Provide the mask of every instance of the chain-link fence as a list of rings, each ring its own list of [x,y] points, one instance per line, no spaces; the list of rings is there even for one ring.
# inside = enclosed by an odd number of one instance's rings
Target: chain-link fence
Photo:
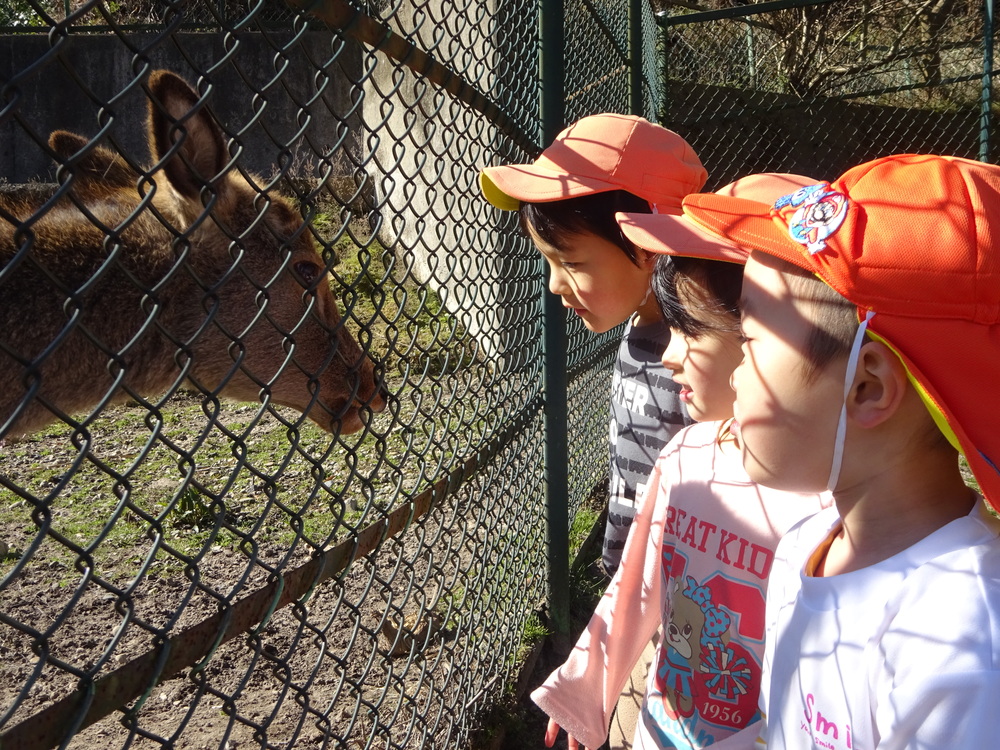
[[[542,377],[543,265],[510,216],[497,214],[478,194],[477,171],[490,164],[531,158],[539,148],[538,9],[535,2],[307,2],[12,0],[0,7],[0,249],[0,748],[95,747],[481,747],[489,741],[488,714],[506,701],[539,634],[552,572],[567,566],[549,547],[607,471],[607,409],[614,336],[588,337],[576,321],[566,323],[565,392],[545,395]],[[630,107],[633,62],[657,35],[645,2],[566,2],[567,57],[587,61],[570,67],[571,116]],[[556,401],[569,413],[566,487],[545,482],[546,406]],[[645,59],[640,106],[652,117],[654,60]],[[563,523],[546,534],[546,515]]]
[[[568,523],[607,470],[607,407],[617,332],[596,337],[544,304],[543,265],[509,216],[480,198],[475,179],[482,166],[530,159],[561,124],[601,110],[656,114],[695,144],[716,186],[749,171],[786,170],[831,177],[853,162],[894,150],[938,150],[974,156],[989,153],[993,36],[977,4],[847,1],[809,7],[793,0],[705,15],[639,0],[498,0],[458,3],[387,0],[191,1],[8,0],[0,8],[0,555],[0,748],[484,747],[491,743],[487,715],[506,702],[542,626],[564,629]]]
[[[991,89],[994,74],[992,2],[980,0],[888,0],[854,1],[783,0],[698,13],[675,7],[660,13],[666,93],[661,121],[686,136],[710,171],[710,187],[718,187],[746,173],[758,171],[788,171],[831,180],[853,165],[890,153],[945,153],[986,160],[997,158],[990,141],[995,100]]]

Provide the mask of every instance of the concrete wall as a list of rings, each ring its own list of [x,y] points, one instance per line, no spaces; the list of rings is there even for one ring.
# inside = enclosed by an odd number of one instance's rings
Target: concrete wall
[[[118,36],[110,34],[68,35],[54,47],[44,34],[0,36],[0,132],[0,177],[12,183],[55,180],[54,164],[43,147],[51,130],[66,129],[91,137],[100,134],[106,146],[112,143],[141,164],[148,160],[144,123],[147,100],[136,76],[146,68],[169,68],[194,83],[202,71],[213,86],[209,101],[213,112],[243,149],[239,162],[246,168],[266,176],[274,172],[275,163],[292,162],[296,175],[313,176],[323,167],[313,150],[344,162],[337,152],[342,142],[357,153],[358,114],[352,115],[352,80],[359,80],[360,48],[350,45],[336,53],[336,63],[317,68],[316,62],[334,59],[330,33],[313,30],[293,37],[292,32],[244,33],[226,36],[218,33],[177,33],[168,38],[156,32]],[[350,168],[342,164],[333,164],[338,171]]]
[[[523,362],[523,351],[535,351],[537,318],[525,319],[524,304],[532,295],[525,288],[540,279],[537,255],[516,257],[508,238],[493,230],[499,224],[514,222],[514,215],[498,216],[481,196],[477,178],[481,169],[492,164],[526,160],[525,153],[503,154],[501,144],[508,141],[482,115],[433,86],[401,64],[382,55],[373,55],[363,103],[366,126],[365,147],[375,157],[369,169],[375,180],[379,206],[376,216],[378,238],[416,280],[437,290],[447,308],[477,339],[487,356],[500,356],[514,370]],[[530,125],[536,125],[536,61],[532,55],[511,60],[511,49],[533,50],[534,26],[506,0],[486,0],[476,20],[461,21],[447,3],[422,7],[404,3],[394,8],[392,25],[407,31],[416,44],[495,100],[516,109],[519,102],[530,101]]]

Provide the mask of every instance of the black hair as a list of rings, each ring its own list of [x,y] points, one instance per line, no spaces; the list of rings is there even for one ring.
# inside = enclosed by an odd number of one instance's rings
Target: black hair
[[[803,353],[807,364],[807,378],[812,379],[828,364],[838,358],[849,356],[859,324],[856,306],[841,295],[814,274],[796,265],[779,259],[779,268],[784,274],[793,297],[807,301],[812,307],[812,329],[807,339]]]
[[[661,255],[657,260],[651,281],[651,285],[666,324],[693,339],[710,332],[739,333],[740,309],[744,265],[735,263],[680,256]],[[708,312],[711,322],[697,318],[691,312],[692,305],[697,305],[697,309]]]
[[[815,379],[823,368],[837,359],[849,357],[859,325],[857,307],[814,274],[796,265],[778,258],[774,266],[784,274],[790,292],[794,298],[805,300],[812,307],[811,314],[812,329],[806,341],[803,353],[805,361],[805,377],[807,383]],[[925,429],[915,434],[915,439],[922,440],[929,447],[952,451],[956,450],[928,413]]]
[[[616,212],[651,213],[651,208],[646,200],[632,193],[621,189],[549,202],[522,202],[519,209],[519,218],[522,230],[527,234],[529,226],[538,237],[559,250],[565,251],[571,249],[573,237],[586,233],[591,233],[617,246],[634,264],[639,265],[637,247],[624,236],[615,219]]]

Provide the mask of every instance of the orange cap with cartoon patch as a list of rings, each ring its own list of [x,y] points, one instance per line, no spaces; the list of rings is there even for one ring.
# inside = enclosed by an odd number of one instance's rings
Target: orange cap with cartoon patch
[[[858,307],[859,319],[873,311],[867,330],[897,351],[927,404],[947,421],[942,427],[965,455],[987,501],[1000,510],[1000,433],[994,424],[1000,407],[1000,167],[956,157],[902,154],[882,158],[854,167],[832,183],[819,183],[778,199],[773,205],[710,193],[691,195],[684,200],[684,213],[711,233],[746,248],[771,254],[813,272]]]

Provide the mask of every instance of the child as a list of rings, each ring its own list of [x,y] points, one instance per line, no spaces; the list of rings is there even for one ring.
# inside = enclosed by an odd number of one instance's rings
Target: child
[[[728,382],[740,359],[739,306],[743,265],[690,258],[660,257],[653,286],[672,331],[662,364],[672,370],[692,418],[703,422],[680,431],[658,458],[648,493],[633,524],[620,568],[569,658],[531,697],[551,718],[545,741],[551,748],[561,724],[569,732],[571,749],[581,742],[594,749],[603,743],[615,697],[645,644],[662,622],[664,634],[653,661],[633,745],[638,748],[740,747],[737,733],[755,721],[762,655],[765,585],[777,539],[792,524],[823,506],[822,497],[771,491],[753,485],[741,467],[739,446],[724,428],[732,416],[733,394]],[[630,216],[622,225],[632,240],[656,252],[699,252],[706,243],[714,255],[740,252],[692,229],[661,235],[660,216]],[[721,192],[768,200],[813,180],[789,175],[760,175],[735,182]],[[743,747],[752,743],[755,730],[741,734]]]
[[[669,330],[663,323],[655,300],[650,296],[650,279],[655,256],[635,247],[622,234],[614,218],[617,211],[680,213],[680,199],[703,186],[708,175],[692,149],[678,134],[638,117],[608,113],[585,117],[562,131],[533,163],[486,168],[480,176],[484,197],[500,209],[519,211],[521,224],[550,266],[549,289],[595,333],[605,332],[627,320],[613,374],[610,433],[611,443],[609,510],[603,546],[603,564],[609,576],[617,569],[630,524],[658,452],[687,420],[670,376],[659,363],[659,356],[669,339]]]
[[[765,720],[760,741],[773,748],[983,748],[997,746],[996,712],[1000,696],[1000,525],[961,476],[957,453],[961,450],[992,508],[1000,506],[1000,433],[996,430],[1000,392],[1000,167],[952,157],[900,154],[862,164],[835,181],[805,188],[770,205],[707,194],[688,198],[685,213],[714,234],[752,250],[745,272],[743,322],[745,359],[734,375],[741,449],[748,474],[763,485],[799,491],[833,490],[835,506],[798,524],[780,543],[768,590],[766,652],[760,704]]]
[[[616,211],[680,213],[680,199],[703,186],[708,175],[692,149],[680,135],[638,117],[608,113],[585,117],[564,130],[534,163],[487,168],[480,176],[485,198],[501,209],[519,211],[522,229],[530,236],[550,267],[549,289],[593,332],[605,332],[627,320],[614,366],[611,401],[609,498],[602,559],[607,576],[615,574],[637,505],[643,497],[656,456],[680,427],[691,423],[678,397],[677,387],[659,361],[670,335],[649,288],[655,256],[636,247],[624,237],[614,218]],[[652,648],[650,644],[645,660],[637,664],[633,684],[623,692],[612,732],[613,748],[632,735]]]

